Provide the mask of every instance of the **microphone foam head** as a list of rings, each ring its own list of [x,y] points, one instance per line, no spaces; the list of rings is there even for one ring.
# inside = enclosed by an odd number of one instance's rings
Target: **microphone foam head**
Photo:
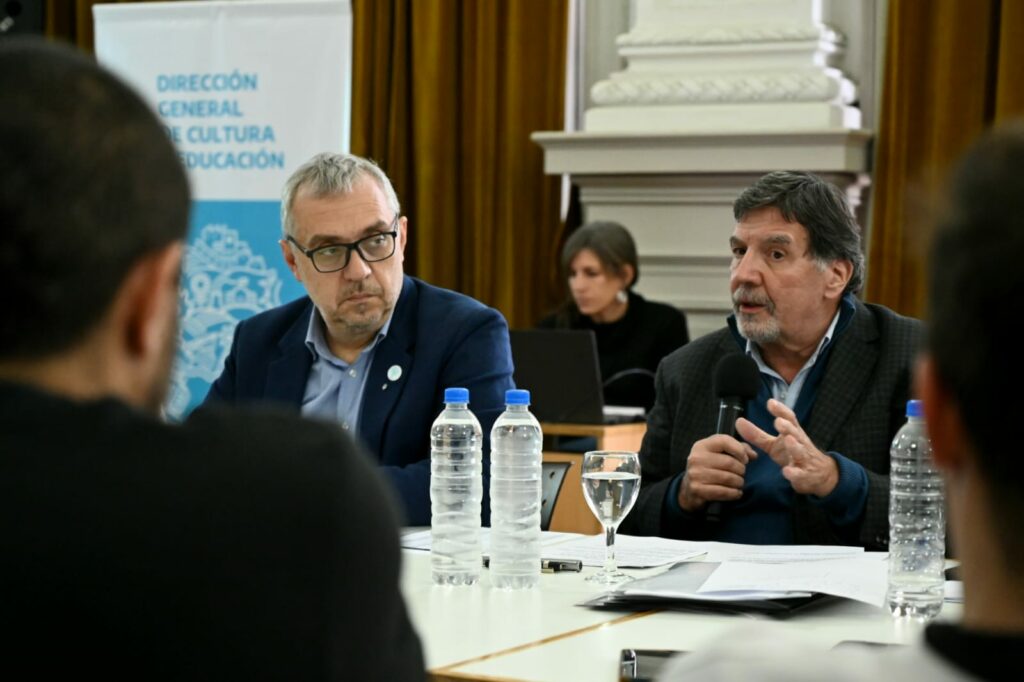
[[[742,353],[734,353],[722,357],[716,365],[713,384],[715,396],[719,398],[730,397],[738,397],[745,400],[749,400],[755,398],[761,386],[761,378],[756,362],[748,356]]]

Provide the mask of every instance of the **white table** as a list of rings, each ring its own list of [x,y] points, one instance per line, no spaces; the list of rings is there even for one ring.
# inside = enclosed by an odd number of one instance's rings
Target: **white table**
[[[429,553],[404,549],[402,589],[414,624],[422,640],[427,668],[437,680],[501,680],[558,681],[571,680],[616,681],[621,648],[675,649],[694,652],[748,619],[764,620],[769,627],[798,632],[823,649],[845,640],[908,644],[920,636],[921,625],[895,621],[882,609],[840,599],[781,620],[755,615],[717,615],[666,611],[631,613],[593,610],[573,605],[601,592],[582,579],[598,569],[585,568],[582,573],[542,574],[539,590],[507,591],[492,589],[485,569],[479,585],[468,588],[438,587],[430,583]],[[945,619],[959,619],[960,606],[946,603],[941,617]],[[664,569],[652,569],[627,572],[647,576]]]

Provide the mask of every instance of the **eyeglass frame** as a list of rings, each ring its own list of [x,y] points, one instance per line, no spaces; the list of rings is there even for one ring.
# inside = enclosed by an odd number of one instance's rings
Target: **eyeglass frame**
[[[285,240],[291,243],[304,255],[309,258],[315,270],[320,273],[327,274],[343,270],[350,264],[353,251],[357,253],[365,263],[372,263],[381,262],[393,257],[397,249],[397,237],[399,233],[397,225],[402,213],[397,213],[389,226],[390,230],[370,234],[351,243],[337,242],[310,249],[306,249],[290,235],[286,235]],[[363,242],[382,235],[391,235],[393,248],[390,254],[382,258],[370,260],[359,246]],[[347,249],[344,262],[341,267],[330,270],[322,270],[318,267],[314,258],[314,254],[325,249],[343,247]]]

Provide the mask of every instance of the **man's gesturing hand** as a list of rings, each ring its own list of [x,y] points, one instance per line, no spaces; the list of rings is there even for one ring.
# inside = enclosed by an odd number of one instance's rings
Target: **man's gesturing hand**
[[[683,510],[690,512],[696,511],[711,501],[730,501],[739,499],[742,495],[746,465],[749,461],[757,456],[755,451],[748,445],[730,436],[719,434],[694,442],[687,462],[686,470],[679,492],[678,503]]]
[[[796,492],[824,497],[833,491],[839,480],[838,466],[835,460],[818,449],[800,426],[794,412],[778,400],[770,399],[767,404],[768,411],[775,417],[774,426],[780,435],[771,436],[743,417],[736,421],[736,431],[744,440],[766,452],[781,468],[783,476],[789,481]]]

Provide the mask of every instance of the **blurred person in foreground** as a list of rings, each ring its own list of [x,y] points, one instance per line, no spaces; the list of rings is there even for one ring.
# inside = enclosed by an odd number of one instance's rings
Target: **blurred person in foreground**
[[[167,425],[157,417],[167,389],[177,336],[178,285],[189,211],[189,191],[184,171],[156,116],[128,87],[84,56],[39,42],[4,40],[0,50],[0,287],[6,299],[0,329],[0,576],[5,591],[0,616],[6,627],[1,649],[4,669],[42,678],[100,676],[105,679],[423,679],[423,657],[398,590],[400,556],[395,513],[387,489],[354,443],[335,429],[272,413],[198,412],[184,425]]]
[[[1024,272],[1019,263],[1024,244],[1024,127],[1021,123],[986,136],[969,151],[952,178],[951,204],[935,235],[929,266],[928,338],[923,359],[919,362],[916,381],[923,402],[935,463],[944,475],[950,524],[962,570],[964,590],[963,617],[961,623],[933,622],[924,630],[923,641],[910,646],[881,649],[864,647],[816,653],[814,643],[753,628],[731,634],[709,649],[682,659],[666,675],[666,679],[855,680],[930,680],[1019,679],[1024,643],[1024,583],[1019,576],[1024,562],[1024,462],[1012,444],[1006,421],[1024,412],[1024,369],[1006,354],[1007,322],[1024,317],[1024,302],[1015,295],[1024,288]]]
[[[559,311],[541,320],[539,328],[592,330],[595,336],[606,405],[642,406],[646,411],[652,406],[654,398],[654,373],[662,358],[690,341],[684,312],[671,306],[647,300],[633,290],[640,274],[636,245],[627,229],[617,222],[591,222],[571,233],[562,250],[561,265],[568,281],[570,298]]]

